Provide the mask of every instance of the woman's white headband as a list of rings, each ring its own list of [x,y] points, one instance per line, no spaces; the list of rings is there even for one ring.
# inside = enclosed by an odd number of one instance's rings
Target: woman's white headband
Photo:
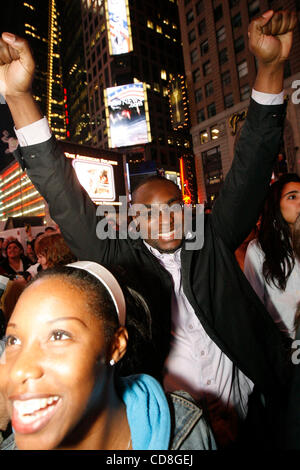
[[[120,325],[125,327],[126,313],[126,305],[124,296],[122,290],[119,285],[117,281],[110,271],[109,271],[101,265],[97,263],[88,261],[79,261],[72,263],[67,265],[67,266],[80,269],[85,271],[89,273],[95,277],[105,286],[109,293],[114,303],[118,316]]]

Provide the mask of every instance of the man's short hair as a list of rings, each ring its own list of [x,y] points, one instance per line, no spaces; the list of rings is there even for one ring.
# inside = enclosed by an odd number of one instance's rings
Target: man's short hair
[[[162,182],[168,182],[168,183],[173,185],[178,191],[180,197],[181,199],[181,191],[178,185],[171,180],[168,179],[163,176],[159,175],[152,175],[150,176],[142,178],[138,183],[137,183],[132,192],[132,202],[134,201],[135,197],[136,194],[139,188],[146,184],[159,181]]]

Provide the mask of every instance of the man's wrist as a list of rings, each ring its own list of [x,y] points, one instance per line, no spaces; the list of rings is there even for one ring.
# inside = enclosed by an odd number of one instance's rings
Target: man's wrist
[[[282,64],[279,66],[272,65],[268,65],[264,64],[265,65],[259,65],[257,76],[255,81],[254,88],[258,91],[265,93],[278,94],[283,90],[284,76],[284,65]]]

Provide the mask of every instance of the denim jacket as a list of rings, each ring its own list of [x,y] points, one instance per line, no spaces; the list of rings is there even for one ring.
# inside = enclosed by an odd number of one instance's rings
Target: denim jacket
[[[177,392],[167,393],[171,416],[172,423],[171,426],[171,431],[170,450],[216,450],[217,448],[215,440],[211,430],[204,417],[202,408],[198,406],[187,392],[181,391],[175,391]]]

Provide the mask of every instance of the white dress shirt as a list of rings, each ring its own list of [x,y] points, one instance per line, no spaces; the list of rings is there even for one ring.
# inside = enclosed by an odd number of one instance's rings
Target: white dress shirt
[[[183,291],[181,271],[181,248],[171,254],[164,254],[144,242],[147,247],[165,269],[171,274],[173,281],[171,334],[172,334],[170,353],[165,363],[164,374],[164,387],[166,391],[184,390],[191,394],[196,401],[200,401],[208,409],[210,422],[219,444],[225,445],[235,440],[237,436],[240,422],[246,417],[248,398],[253,388],[253,382],[234,366],[232,362],[211,339],[205,331]]]

